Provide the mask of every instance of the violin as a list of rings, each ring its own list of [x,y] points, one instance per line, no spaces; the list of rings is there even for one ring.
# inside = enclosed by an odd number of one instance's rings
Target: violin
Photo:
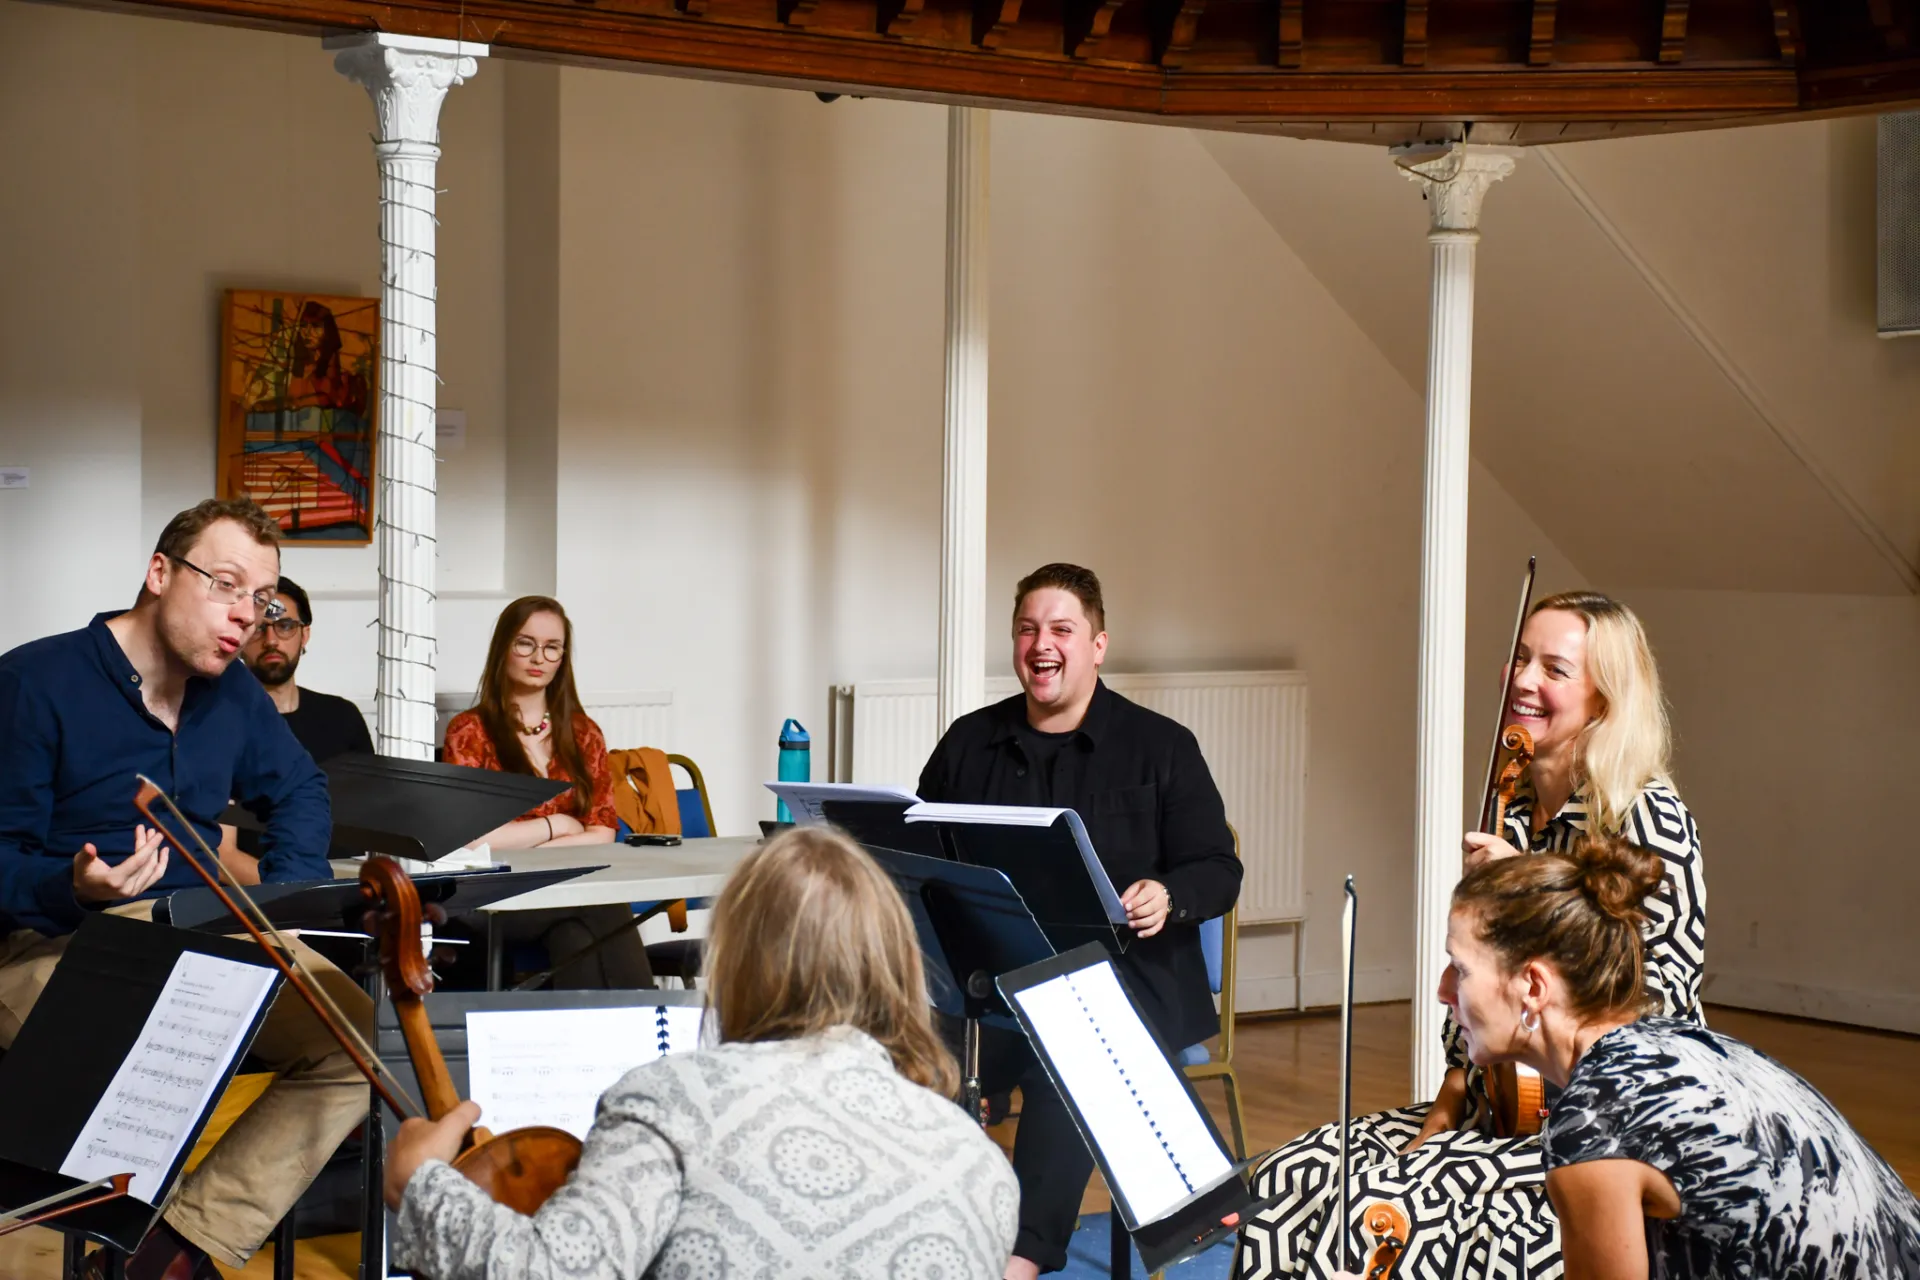
[[[364,864],[359,880],[369,905],[362,924],[378,938],[382,970],[429,1118],[437,1121],[460,1104],[422,999],[434,986],[425,950],[420,944],[423,923],[442,923],[445,914],[436,903],[423,908],[410,877],[390,858],[375,855]],[[530,1126],[495,1135],[477,1126],[452,1166],[499,1203],[527,1216],[535,1213],[570,1176],[582,1156],[582,1142],[558,1127]]]
[[[1483,834],[1501,835],[1506,816],[1519,782],[1533,762],[1534,746],[1530,733],[1523,725],[1506,723],[1520,640],[1530,606],[1537,560],[1530,556],[1523,584],[1502,687],[1495,739],[1489,758],[1479,829]],[[1494,1135],[1500,1138],[1537,1135],[1546,1114],[1543,1083],[1537,1072],[1518,1064],[1502,1063],[1484,1069]],[[1507,757],[1503,766],[1500,762],[1503,752]]]
[[[1362,1273],[1366,1280],[1389,1280],[1406,1244],[1411,1228],[1408,1218],[1401,1209],[1389,1202],[1381,1201],[1367,1207],[1364,1218],[1365,1229],[1376,1241]]]
[[[461,1103],[432,1029],[422,998],[432,990],[433,980],[422,939],[422,925],[445,919],[437,904],[423,908],[411,878],[389,857],[369,857],[359,876],[366,922],[378,940],[382,970],[425,1104],[424,1118],[438,1120]],[[151,780],[141,775],[135,805],[172,845],[262,948],[349,1056],[384,1103],[401,1119],[421,1118],[424,1112],[328,995],[291,946],[238,883],[171,798]],[[580,1159],[582,1145],[575,1136],[555,1128],[529,1127],[495,1135],[476,1127],[452,1166],[506,1207],[530,1216],[567,1180]],[[183,842],[153,809],[158,801],[192,840]]]

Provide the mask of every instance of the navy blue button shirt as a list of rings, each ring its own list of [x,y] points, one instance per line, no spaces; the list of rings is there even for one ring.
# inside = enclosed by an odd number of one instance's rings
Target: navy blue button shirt
[[[257,679],[236,659],[219,679],[189,678],[175,733],[149,711],[142,700],[140,677],[106,625],[112,614],[99,614],[87,628],[34,641],[0,656],[0,933],[23,928],[57,936],[75,929],[84,915],[72,892],[72,859],[86,842],[116,864],[133,851],[135,826],[145,821],[133,804],[140,773],[168,791],[211,846],[219,842],[217,816],[235,799],[260,817],[266,827],[259,858],[264,881],[329,879],[330,804],[324,775],[291,733]],[[145,896],[151,897],[202,883],[174,848],[164,877]]]

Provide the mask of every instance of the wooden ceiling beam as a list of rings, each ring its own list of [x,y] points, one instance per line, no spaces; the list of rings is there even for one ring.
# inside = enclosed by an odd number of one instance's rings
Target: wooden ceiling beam
[[[1064,52],[1070,57],[1084,59],[1096,55],[1100,46],[1109,33],[1115,16],[1124,0],[1065,0],[1063,27]]]
[[[1641,0],[1490,6],[1459,10],[1479,25],[1450,25],[1430,48],[1424,0],[1377,5],[1375,27],[1355,27],[1350,0],[1275,0],[1271,8],[1187,0],[1141,0],[1143,18],[1117,0],[1070,0],[1023,10],[1021,0],[451,0],[80,0],[93,5],[301,32],[377,31],[491,43],[501,55],[695,74],[741,82],[937,102],[998,103],[1008,107],[1271,132],[1328,128],[1347,138],[1396,137],[1417,123],[1523,126],[1528,141],[1551,141],[1566,124],[1589,136],[1823,112],[1889,110],[1920,103],[1920,54],[1896,55],[1870,14],[1914,35],[1912,0],[1871,11],[1872,0],[1819,0],[1846,11],[1761,0],[1665,1],[1655,10]],[[1774,24],[1798,65],[1753,48]],[[1643,50],[1639,64],[1579,59],[1622,49]],[[1738,50],[1743,61],[1687,62],[1723,48]],[[1650,19],[1660,15],[1659,51],[1648,48]],[[1400,64],[1432,53],[1446,68]]]
[[[1689,0],[1666,0],[1662,18],[1658,56],[1658,61],[1664,65],[1678,64],[1684,58],[1689,8]]]
[[[1406,67],[1425,67],[1427,54],[1427,31],[1428,7],[1427,0],[1405,0],[1402,27],[1401,66]]]
[[[980,48],[991,51],[998,49],[1019,23],[1022,0],[973,0],[974,40]]]
[[[1896,0],[1868,0],[1868,17],[1880,35],[1883,43],[1888,52],[1896,55],[1904,53],[1909,47],[1910,42],[1908,33],[1895,11]]]
[[[1791,0],[1770,0],[1775,35],[1782,60],[1789,66],[1795,65],[1799,60],[1800,53],[1797,15]],[[1816,0],[1830,4],[1832,0]]]
[[[1197,34],[1199,22],[1205,11],[1207,0],[1158,0],[1152,9],[1158,64],[1170,69],[1182,66]]]
[[[1528,60],[1529,66],[1547,66],[1553,63],[1557,13],[1557,0],[1534,0],[1531,17]]]
[[[1279,0],[1278,17],[1277,66],[1284,70],[1297,69],[1303,65],[1304,44],[1303,21],[1304,0]]]

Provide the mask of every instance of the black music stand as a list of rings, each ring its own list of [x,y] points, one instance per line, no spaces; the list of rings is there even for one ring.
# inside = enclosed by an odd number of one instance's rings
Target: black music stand
[[[332,758],[322,766],[328,780],[333,819],[332,847],[335,856],[348,857],[370,852],[427,861],[440,859],[477,837],[515,819],[568,789],[571,784],[542,777],[393,757],[350,753]],[[220,819],[242,829],[260,829],[262,824],[246,810],[235,806]]]
[[[357,879],[266,884],[251,888],[250,895],[277,928],[360,932],[359,919],[365,902]],[[509,869],[421,873],[411,876],[422,904],[440,904],[449,916],[474,912],[496,902],[603,869],[605,864],[517,873]],[[222,934],[243,932],[244,927],[209,888],[180,889],[155,903],[154,921],[183,929]]]
[[[1113,954],[1123,954],[1133,937],[1130,929],[1110,916],[1075,835],[1076,816],[1065,810],[1050,826],[911,818],[912,807],[898,802],[825,802],[822,813],[867,847],[894,849],[1000,871],[1010,882],[1056,952],[1094,941]]]
[[[1269,1202],[1256,1200],[1245,1180],[1253,1161],[1234,1161],[1176,1059],[1145,1018],[1112,956],[1096,944],[1088,944],[999,978],[996,983],[1067,1108],[1103,1175],[1112,1197],[1112,1274],[1117,1280],[1128,1275],[1129,1242],[1138,1248],[1146,1271],[1155,1273],[1237,1234],[1240,1221]],[[1127,1074],[1120,1084],[1140,1104],[1142,1117],[1158,1142],[1110,1148],[1102,1143],[1047,1038],[1050,1029],[1035,1016],[1030,990],[1101,967],[1108,971],[1122,998],[1111,1010],[1113,1025],[1101,1025],[1095,1065],[1121,1047],[1115,1062]],[[1188,1194],[1171,1203],[1136,1207],[1128,1190],[1146,1185],[1140,1178],[1136,1161],[1179,1173]],[[1190,1162],[1198,1157],[1214,1172],[1203,1177]],[[1171,1110],[1157,1116],[1148,1107],[1149,1097]]]
[[[0,1204],[21,1205],[85,1182],[58,1172],[125,1061],[135,1051],[171,973],[183,955],[196,953],[267,970],[272,976],[265,998],[218,1071],[202,1108],[191,1120],[174,1160],[160,1177],[160,1192],[149,1201],[129,1195],[70,1213],[58,1220],[60,1231],[88,1238],[130,1255],[137,1249],[178,1182],[186,1160],[273,1003],[282,975],[252,942],[181,931],[122,916],[91,912],[75,933],[0,1067],[0,1098],[7,1099],[8,1121],[0,1130]]]
[[[1007,876],[999,871],[869,844],[868,851],[893,878],[913,918],[923,954],[934,1008],[965,1021],[963,1106],[975,1119],[981,1119],[980,1024],[985,1023],[1011,1029],[1017,1026],[1011,1009],[994,985],[996,976],[1051,957],[1054,949]]]

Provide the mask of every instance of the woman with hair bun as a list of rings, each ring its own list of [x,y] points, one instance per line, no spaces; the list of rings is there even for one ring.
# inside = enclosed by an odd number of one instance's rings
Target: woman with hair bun
[[[1467,866],[1567,850],[1588,834],[1617,835],[1655,855],[1665,882],[1646,905],[1643,935],[1646,989],[1659,1013],[1704,1024],[1699,998],[1705,947],[1705,889],[1698,828],[1669,778],[1670,731],[1657,668],[1644,628],[1629,607],[1594,591],[1551,595],[1530,609],[1516,652],[1506,721],[1527,727],[1536,748],[1498,836],[1468,833],[1462,842]],[[1267,1156],[1255,1173],[1255,1189],[1279,1201],[1250,1219],[1242,1234],[1241,1269],[1246,1280],[1325,1275],[1335,1267],[1342,1237],[1358,1247],[1368,1205],[1387,1200],[1405,1212],[1412,1227],[1398,1265],[1403,1274],[1477,1279],[1489,1273],[1518,1280],[1555,1280],[1563,1275],[1557,1224],[1544,1188],[1538,1136],[1495,1137],[1484,1078],[1450,1017],[1443,1031],[1448,1070],[1435,1101],[1356,1118],[1352,1125],[1351,1221],[1338,1228],[1340,1137],[1337,1123],[1311,1131]]]
[[[1566,1274],[1584,1280],[1685,1280],[1739,1276],[1920,1280],[1920,1203],[1889,1166],[1807,1082],[1751,1047],[1690,1020],[1650,1013],[1641,940],[1648,901],[1668,875],[1661,860],[1621,839],[1585,837],[1569,853],[1483,863],[1455,888],[1441,991],[1474,1065],[1515,1062],[1531,1066],[1561,1090],[1543,1132],[1545,1184],[1559,1218]]]

